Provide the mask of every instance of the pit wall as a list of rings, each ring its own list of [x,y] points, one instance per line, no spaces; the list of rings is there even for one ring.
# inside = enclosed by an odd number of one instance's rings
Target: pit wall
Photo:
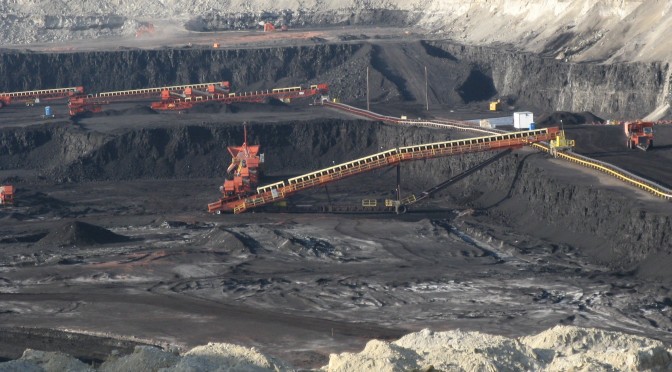
[[[670,99],[663,93],[669,81],[669,64],[665,62],[648,62],[604,64],[596,63],[570,63],[552,58],[544,58],[534,54],[499,48],[472,46],[468,47],[459,44],[442,42],[426,42],[431,47],[435,47],[473,66],[474,71],[480,71],[491,79],[497,96],[510,97],[514,105],[521,107],[529,106],[546,110],[579,112],[589,111],[606,119],[633,119],[642,118]]]
[[[230,81],[237,92],[313,83],[328,83],[334,96],[346,102],[363,101],[366,97],[366,68],[371,67],[373,101],[413,101],[425,96],[412,82],[423,77],[409,70],[404,63],[397,63],[389,58],[419,58],[427,63],[433,82],[430,97],[432,105],[452,106],[472,102],[482,102],[501,97],[517,109],[537,111],[590,111],[606,119],[628,119],[641,118],[653,111],[669,98],[665,94],[670,77],[668,64],[660,62],[620,63],[613,64],[573,63],[505,49],[471,46],[445,42],[418,41],[404,44],[405,54],[399,55],[399,46],[395,44],[325,44],[301,47],[223,50],[202,49],[134,50],[111,52],[65,53],[50,54],[6,52],[0,54],[0,91],[16,91],[82,85],[89,93],[201,82]]]

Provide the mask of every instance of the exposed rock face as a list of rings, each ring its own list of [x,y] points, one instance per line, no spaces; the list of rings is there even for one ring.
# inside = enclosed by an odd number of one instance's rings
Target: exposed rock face
[[[195,3],[185,0],[169,1],[82,1],[67,0],[53,1],[17,0],[0,4],[0,39],[4,43],[21,43],[88,38],[111,35],[133,35],[138,25],[147,21],[168,23],[165,29],[176,27],[204,31],[258,28],[258,21],[269,21],[294,27],[325,25],[374,25],[396,27],[412,26],[434,32],[440,32],[451,38],[470,44],[509,43],[522,49],[545,54],[559,59],[628,61],[637,60],[669,60],[671,48],[666,39],[672,26],[666,20],[672,7],[668,1],[654,0],[620,1],[573,0],[459,1],[409,1],[401,0],[347,1],[301,0],[251,1],[238,0],[224,1],[208,0]]]
[[[375,102],[403,101],[422,102],[425,96],[424,67],[427,66],[431,87],[428,98],[432,105],[454,106],[480,102],[499,97],[507,97],[509,104],[529,110],[570,111],[588,111],[605,118],[641,118],[667,102],[670,70],[668,63],[652,62],[602,64],[574,64],[530,54],[485,47],[466,46],[454,43],[430,41],[332,44],[298,47],[231,50],[190,49],[75,53],[34,54],[7,52],[0,55],[0,91],[18,91],[44,87],[84,86],[87,92],[97,92],[191,83],[229,80],[237,92],[310,83],[329,83],[331,95],[351,102],[366,99],[366,69],[370,68],[371,99]]]

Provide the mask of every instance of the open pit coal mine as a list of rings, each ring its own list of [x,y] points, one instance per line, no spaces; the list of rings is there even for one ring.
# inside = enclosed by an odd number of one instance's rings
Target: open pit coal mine
[[[560,324],[624,332],[672,343],[672,214],[669,203],[599,172],[551,157],[530,147],[518,149],[398,215],[393,213],[315,213],[333,205],[361,206],[363,199],[394,199],[398,170],[388,167],[292,196],[285,205],[238,214],[207,214],[207,204],[216,201],[230,161],[227,146],[240,146],[246,121],[249,144],[261,144],[264,155],[262,186],[392,148],[475,136],[467,132],[389,124],[360,118],[304,100],[287,104],[275,101],[258,104],[206,104],[184,112],[156,112],[137,102],[106,106],[103,112],[69,118],[65,104],[53,103],[56,118],[41,118],[42,108],[10,105],[0,110],[0,182],[16,186],[15,205],[0,209],[0,362],[18,359],[26,348],[67,353],[90,365],[99,365],[113,352],[127,354],[137,345],[153,345],[169,350],[183,350],[210,342],[226,342],[256,348],[297,368],[317,368],[328,363],[330,353],[361,350],[369,339],[393,340],[421,329],[478,331],[511,337],[534,334]],[[424,40],[354,40],[294,47],[217,50],[198,48],[69,53],[0,52],[0,91],[21,91],[38,87],[85,86],[88,92],[228,80],[238,92],[302,84],[329,83],[331,97],[366,108],[366,71],[369,67],[371,111],[397,116],[472,119],[486,117],[488,100],[505,97],[503,117],[519,110],[535,111],[551,127],[563,116],[567,135],[577,142],[576,152],[611,163],[670,188],[672,184],[672,127],[657,127],[655,148],[647,152],[626,149],[621,127],[592,124],[598,119],[642,117],[654,110],[669,67],[664,63],[573,64],[515,51]],[[402,196],[416,195],[492,157],[488,152],[403,163],[400,168]],[[425,108],[425,65],[429,72],[428,112]]]

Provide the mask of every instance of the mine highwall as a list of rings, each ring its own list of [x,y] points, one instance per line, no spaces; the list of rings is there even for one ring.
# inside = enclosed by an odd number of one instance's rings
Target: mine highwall
[[[0,53],[0,92],[83,85],[88,93],[200,82],[232,81],[234,90],[238,92],[309,83],[329,83],[333,95],[345,101],[365,100],[365,67],[372,66],[372,79],[380,79],[372,90],[383,89],[374,93],[376,98],[391,101],[413,98],[406,90],[409,80],[416,76],[405,76],[404,64],[398,65],[387,57],[396,55],[387,49],[401,47],[395,44],[358,43],[324,44],[281,48],[235,49],[218,50],[203,48],[144,50],[127,50],[108,52],[54,53],[50,54],[10,52]],[[642,118],[670,97],[664,94],[669,65],[661,62],[604,64],[598,63],[572,63],[504,48],[469,46],[446,42],[416,41],[411,43],[410,54],[431,66],[430,72],[433,77],[432,103],[450,106],[462,103],[456,92],[462,90],[478,92],[483,84],[491,87],[482,99],[506,97],[516,109],[580,111],[589,111],[606,118],[623,119]],[[473,80],[474,73],[481,78]]]

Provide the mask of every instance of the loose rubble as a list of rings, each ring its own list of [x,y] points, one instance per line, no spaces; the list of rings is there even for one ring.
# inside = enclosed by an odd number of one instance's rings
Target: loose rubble
[[[515,338],[458,330],[442,332],[434,332],[427,329],[407,335],[394,342],[371,340],[360,353],[331,354],[328,364],[318,370],[327,372],[374,371],[378,372],[395,371],[491,371],[510,370],[563,371],[571,370],[582,371],[611,370],[634,371],[663,371],[672,369],[672,348],[657,340],[615,332],[570,326],[558,326],[535,335]],[[294,367],[254,349],[226,343],[209,343],[194,348],[180,355],[149,346],[137,346],[132,354],[123,356],[113,355],[95,370],[108,372],[135,371],[151,371],[174,372],[207,370],[212,371],[238,371],[251,372],[274,371],[295,371]],[[26,350],[21,359],[0,364],[0,371],[93,371],[93,368],[76,359],[61,353]]]

